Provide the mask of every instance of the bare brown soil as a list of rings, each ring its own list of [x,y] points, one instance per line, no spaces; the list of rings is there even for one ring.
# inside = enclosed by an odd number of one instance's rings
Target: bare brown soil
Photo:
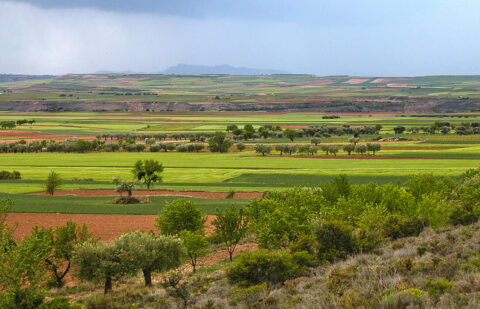
[[[225,199],[230,192],[216,192],[194,191],[184,191],[162,190],[152,190],[148,191],[144,190],[133,191],[133,196],[170,196],[191,197],[195,197],[211,199]],[[54,195],[59,196],[66,196],[70,195],[79,196],[116,196],[120,195],[114,190],[104,189],[90,189],[92,190],[84,189],[78,189],[76,190],[63,190],[55,191]],[[260,198],[263,193],[261,192],[235,192],[233,198],[237,199]],[[40,193],[33,193],[33,195],[46,195],[45,191]]]
[[[42,226],[48,228],[64,225],[70,220],[82,225],[85,223],[95,238],[99,238],[101,241],[108,242],[113,240],[123,233],[138,230],[142,230],[147,232],[151,230],[156,230],[155,225],[155,221],[156,215],[114,215],[92,214],[69,214],[47,213],[9,213],[7,220],[8,224],[12,226],[16,223],[18,223],[14,236],[20,238],[30,235],[33,227],[38,226]],[[207,235],[211,234],[214,230],[212,222],[216,216],[208,215],[207,219],[205,231]]]

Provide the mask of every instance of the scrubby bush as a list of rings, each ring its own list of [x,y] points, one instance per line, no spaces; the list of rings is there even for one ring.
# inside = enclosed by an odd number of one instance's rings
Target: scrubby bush
[[[328,221],[324,222],[317,222],[314,226],[314,232],[316,237],[318,249],[318,259],[323,262],[333,262],[339,259],[345,258],[349,254],[353,253],[355,249],[352,234],[352,227],[344,222],[338,221]]]
[[[243,143],[238,143],[237,142],[236,147],[239,151],[242,151],[246,149],[246,145]]]
[[[226,274],[230,282],[245,286],[257,285],[265,282],[269,285],[274,285],[281,284],[287,280],[299,275],[304,271],[305,266],[296,263],[292,254],[282,250],[278,251],[269,251],[264,249],[256,250],[255,251],[245,252],[239,255],[233,263],[233,265],[227,269]]]
[[[428,224],[427,220],[423,218],[415,217],[409,217],[398,215],[393,214],[388,216],[385,220],[383,225],[384,235],[393,239],[404,237],[413,236],[418,236]]]

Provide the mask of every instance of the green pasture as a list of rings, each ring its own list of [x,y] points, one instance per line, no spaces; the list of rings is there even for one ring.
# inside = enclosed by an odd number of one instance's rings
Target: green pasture
[[[59,213],[92,214],[121,214],[154,215],[160,214],[166,202],[170,202],[180,198],[170,197],[150,197],[150,203],[131,205],[127,205],[111,204],[112,197],[87,197],[65,196],[42,196],[15,194],[0,194],[0,198],[10,198],[14,201],[14,205],[10,210],[11,212],[42,213]],[[216,209],[230,207],[233,205],[241,206],[246,204],[249,200],[241,199],[212,199],[188,198],[194,201],[204,214],[211,215],[215,214]]]
[[[403,177],[417,173],[431,173],[442,176],[457,176],[467,169],[479,167],[479,162],[471,158],[479,158],[480,149],[473,147],[470,149],[393,151],[387,150],[379,152],[382,156],[403,157],[423,156],[428,159],[354,159],[342,159],[332,156],[328,159],[310,157],[268,156],[262,157],[251,151],[221,154],[205,152],[197,153],[179,153],[175,152],[159,153],[87,153],[83,154],[73,153],[0,154],[0,170],[18,170],[22,175],[22,181],[0,181],[0,192],[11,193],[21,193],[43,191],[43,181],[49,172],[54,170],[66,180],[63,189],[75,189],[112,188],[111,182],[114,176],[130,180],[132,176],[130,171],[135,161],[141,159],[155,159],[164,164],[163,183],[155,187],[182,190],[228,191],[232,190],[252,191],[291,187],[290,184],[279,185],[274,181],[269,183],[244,186],[236,182],[227,182],[227,180],[246,174],[315,175],[332,176],[345,173],[354,177],[361,176],[372,180],[379,177]],[[438,160],[443,155],[452,160]],[[301,181],[293,185],[302,185]],[[90,181],[82,179],[94,179]]]

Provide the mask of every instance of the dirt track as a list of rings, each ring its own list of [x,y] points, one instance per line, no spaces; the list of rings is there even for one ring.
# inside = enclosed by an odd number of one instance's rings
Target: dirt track
[[[191,197],[195,197],[213,199],[225,199],[229,192],[216,192],[194,191],[184,191],[162,190],[152,190],[148,191],[142,190],[132,192],[134,196],[170,196]],[[119,194],[114,190],[101,189],[83,190],[78,189],[76,190],[61,190],[55,191],[54,195],[59,196],[67,196],[71,195],[78,196],[118,196]],[[233,197],[234,199],[238,199],[261,198],[263,194],[262,192],[236,192]],[[45,191],[40,193],[33,193],[33,195],[46,195]]]

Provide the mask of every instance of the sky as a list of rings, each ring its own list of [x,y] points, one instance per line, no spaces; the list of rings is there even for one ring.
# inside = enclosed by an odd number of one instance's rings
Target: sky
[[[91,73],[101,71],[161,72],[168,67],[179,64],[214,65],[226,64],[254,68],[283,70],[288,72],[322,75],[393,76],[408,76],[454,74],[480,74],[480,1],[476,0],[134,0],[0,0],[0,73],[39,74]]]

